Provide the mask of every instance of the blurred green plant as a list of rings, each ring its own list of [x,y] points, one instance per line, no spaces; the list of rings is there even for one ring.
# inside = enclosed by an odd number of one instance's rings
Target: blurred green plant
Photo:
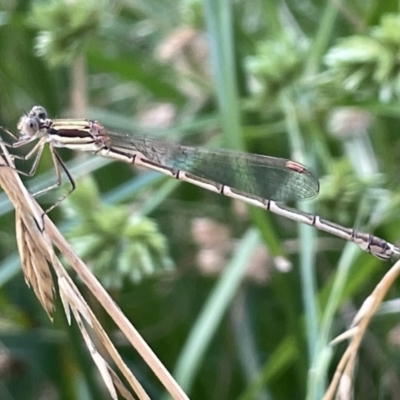
[[[340,224],[349,225],[354,224],[354,217],[357,208],[364,196],[368,196],[368,191],[374,188],[382,187],[385,178],[381,175],[373,175],[367,178],[363,179],[357,176],[353,171],[347,159],[337,159],[331,166],[331,174],[326,176],[321,181],[321,192],[318,197],[319,207],[319,212],[322,216],[330,214],[332,219]]]
[[[122,285],[129,282],[137,284],[146,278],[162,274],[173,269],[173,262],[169,256],[166,238],[159,231],[155,222],[149,218],[140,215],[128,206],[120,205],[106,205],[101,202],[96,184],[92,178],[87,177],[80,180],[76,190],[61,204],[67,218],[75,222],[66,234],[79,256],[86,261],[94,273],[101,281],[105,287],[112,289],[121,289]]]
[[[294,42],[290,42],[287,37],[280,40],[275,39],[258,42],[253,55],[247,57],[246,62],[246,68],[255,81],[250,83],[254,88],[252,92],[258,99],[258,104],[264,101],[268,98],[272,98],[284,89],[296,82],[301,71],[301,67],[306,49],[297,47]]]
[[[68,65],[76,56],[84,51],[89,42],[104,24],[111,23],[112,16],[110,2],[106,0],[99,0],[77,1],[66,2],[61,0],[52,0],[48,2],[34,2],[32,10],[27,19],[28,24],[39,31],[38,35],[35,42],[35,48],[38,55],[46,59],[51,66]]]
[[[324,59],[328,69],[327,73],[331,76],[337,86],[347,93],[361,100],[377,98],[384,102],[400,99],[400,14],[387,14],[382,16],[379,25],[371,28],[368,35],[353,35],[342,39],[328,51]]]

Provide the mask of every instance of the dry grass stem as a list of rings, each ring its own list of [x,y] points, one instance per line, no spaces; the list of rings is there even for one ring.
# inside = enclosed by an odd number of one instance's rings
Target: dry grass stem
[[[334,398],[342,400],[353,399],[352,386],[353,378],[358,351],[363,337],[371,319],[379,307],[388,291],[400,274],[400,261],[397,261],[381,280],[377,285],[371,295],[367,298],[354,319],[352,325],[349,330],[333,340],[333,345],[350,337],[350,342],[337,367],[330,385],[322,400],[330,400]]]
[[[16,226],[16,230],[17,246],[19,251],[24,278],[28,286],[32,288],[49,317],[53,321],[54,300],[53,296],[54,292],[54,285],[53,280],[47,260],[42,249],[37,245],[39,241],[35,240],[37,236],[30,234],[37,229],[35,222],[31,216],[17,207],[15,212]],[[26,222],[31,226],[27,227]]]
[[[175,399],[184,399],[188,398],[166,369],[112,299],[83,262],[76,254],[55,226],[28,192],[22,183],[16,171],[7,167],[0,167],[0,183],[16,210],[17,239],[24,275],[27,282],[32,288],[48,315],[52,319],[54,285],[49,267],[49,263],[53,268],[57,277],[58,289],[68,321],[71,322],[71,311],[79,327],[86,344],[112,398],[117,400],[117,390],[124,398],[133,399],[132,395],[115,373],[105,359],[97,350],[91,337],[92,334],[100,341],[106,350],[108,355],[119,369],[129,385],[140,399],[148,399],[149,397],[123,361],[99,322],[62,265],[53,248],[55,246],[76,272],[80,279],[97,299],[129,341],[142,357],[169,393]],[[9,157],[6,149],[0,144],[9,165],[13,160]],[[5,160],[0,155],[0,164],[6,164]]]

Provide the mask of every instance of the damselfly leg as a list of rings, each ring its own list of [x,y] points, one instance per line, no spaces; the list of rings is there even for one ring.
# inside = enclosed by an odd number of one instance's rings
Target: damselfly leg
[[[7,147],[16,149],[38,140],[32,149],[24,156],[12,155],[13,158],[25,161],[33,159],[33,163],[29,172],[26,172],[16,168],[14,165],[7,165],[23,175],[30,177],[35,174],[47,142],[47,130],[42,128],[47,122],[47,115],[45,109],[40,106],[36,106],[27,114],[22,116],[18,124],[18,129],[21,134],[18,138],[8,130],[3,130],[16,141],[12,143],[1,141],[2,145]],[[32,194],[35,197],[39,196],[52,190],[60,186],[62,182],[62,179],[60,167],[64,171],[71,186],[70,190],[46,210],[46,214],[52,210],[70,194],[75,190],[76,186],[74,181],[69,171],[55,149],[53,143],[49,142],[49,148],[56,177],[56,183]]]

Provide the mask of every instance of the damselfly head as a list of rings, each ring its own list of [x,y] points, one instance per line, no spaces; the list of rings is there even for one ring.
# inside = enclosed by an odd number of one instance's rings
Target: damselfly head
[[[29,112],[29,113],[21,117],[18,124],[18,129],[20,133],[22,138],[31,138],[35,136],[39,131],[42,125],[46,121],[47,115],[46,109],[41,106],[34,106]]]
[[[28,115],[23,116],[19,121],[18,125],[18,129],[21,135],[21,137],[32,137],[36,135],[39,131],[40,127],[40,123],[38,118],[37,117],[33,117],[28,114]]]
[[[44,121],[47,117],[47,112],[45,108],[41,106],[34,106],[28,114],[28,116],[34,118],[38,118],[40,122]]]

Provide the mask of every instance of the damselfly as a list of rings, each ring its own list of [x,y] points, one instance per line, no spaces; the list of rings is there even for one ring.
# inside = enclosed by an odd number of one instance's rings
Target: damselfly
[[[298,222],[313,226],[318,229],[355,243],[362,249],[383,260],[400,258],[400,250],[395,246],[378,237],[336,224],[314,215],[284,206],[278,202],[311,198],[317,195],[319,190],[319,183],[317,178],[301,164],[287,159],[223,150],[212,150],[203,148],[184,146],[145,136],[134,136],[109,132],[97,121],[81,119],[48,119],[46,111],[42,106],[35,106],[29,113],[21,118],[18,127],[21,136],[11,147],[19,147],[36,140],[36,145],[23,159],[35,158],[29,176],[34,174],[45,145],[49,143],[58,183],[44,190],[46,191],[61,184],[60,164],[66,173],[72,184],[72,190],[76,187],[72,178],[55,149],[64,148],[89,152],[120,161],[154,170],[175,178],[264,209]]]

